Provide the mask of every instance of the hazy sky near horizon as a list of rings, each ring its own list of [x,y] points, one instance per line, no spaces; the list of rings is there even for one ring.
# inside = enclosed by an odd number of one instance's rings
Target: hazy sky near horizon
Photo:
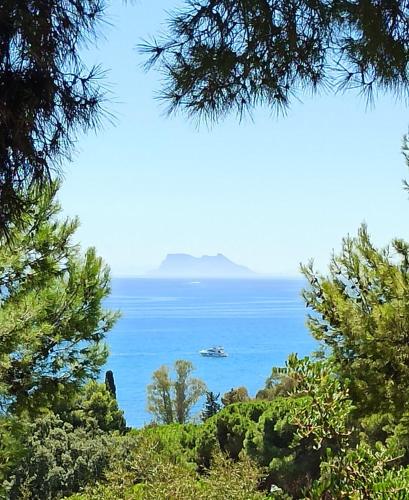
[[[402,136],[408,131],[409,107],[389,96],[380,95],[374,108],[367,109],[365,100],[353,93],[336,95],[302,96],[302,102],[294,101],[286,116],[275,117],[268,109],[255,110],[252,120],[246,119],[240,124],[234,115],[210,128],[200,126],[181,115],[167,117],[164,105],[154,98],[160,87],[160,76],[155,70],[146,74],[141,67],[144,59],[134,48],[140,40],[158,32],[167,16],[165,11],[181,5],[181,0],[139,0],[131,5],[118,2],[108,11],[110,25],[103,30],[105,38],[85,56],[90,62],[101,63],[109,72],[106,78],[112,93],[112,102],[106,106],[116,117],[116,125],[106,124],[101,132],[80,137],[74,161],[65,167],[65,179],[59,197],[66,214],[79,216],[82,224],[76,236],[84,247],[94,246],[111,267],[114,275],[136,275],[157,267],[167,253],[189,253],[196,256],[220,253],[259,272],[283,275],[297,275],[300,262],[313,258],[318,268],[324,272],[332,251],[340,248],[342,236],[355,233],[362,222],[366,222],[376,244],[385,245],[395,236],[409,239],[409,200],[401,181],[409,172],[400,151]]]

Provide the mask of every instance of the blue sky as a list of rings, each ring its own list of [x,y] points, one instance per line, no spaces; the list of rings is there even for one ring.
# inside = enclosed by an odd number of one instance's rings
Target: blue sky
[[[234,115],[210,128],[197,126],[183,116],[166,117],[164,106],[154,98],[160,87],[160,76],[154,70],[147,74],[141,68],[143,59],[134,48],[140,40],[158,32],[166,18],[166,11],[183,3],[175,0],[139,1],[129,5],[118,3],[108,11],[110,24],[103,29],[105,39],[99,41],[98,47],[86,53],[86,59],[110,70],[107,79],[113,97],[107,108],[116,116],[116,125],[106,123],[102,131],[79,137],[78,150],[73,162],[65,167],[65,180],[59,197],[66,214],[79,216],[82,225],[76,236],[84,247],[94,246],[111,267],[114,275],[137,275],[156,267],[167,253],[184,252],[195,255],[223,253],[233,260],[260,272],[281,275],[297,276],[299,264],[313,257],[318,268],[325,271],[331,252],[340,248],[342,236],[355,233],[361,222],[366,222],[376,244],[385,245],[395,236],[409,239],[409,199],[400,182],[409,172],[400,151],[402,136],[408,131],[408,107],[390,97],[381,95],[373,109],[366,109],[365,100],[352,93],[336,95],[302,96],[302,102],[294,102],[287,115],[277,118],[267,109],[259,109],[240,124]]]

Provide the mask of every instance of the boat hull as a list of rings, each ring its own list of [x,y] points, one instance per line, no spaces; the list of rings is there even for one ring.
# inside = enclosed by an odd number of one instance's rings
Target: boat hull
[[[200,351],[200,354],[205,357],[211,357],[216,358],[227,357],[227,354],[223,353],[225,354],[220,353],[220,354],[205,352],[207,351]]]

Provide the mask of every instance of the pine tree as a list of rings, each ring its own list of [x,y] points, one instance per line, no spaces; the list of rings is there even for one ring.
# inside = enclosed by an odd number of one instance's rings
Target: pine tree
[[[232,110],[240,114],[260,104],[265,104],[279,111],[288,107],[293,97],[303,90],[314,91],[320,88],[336,90],[355,89],[371,98],[380,90],[390,92],[398,96],[408,96],[409,30],[409,10],[407,2],[400,0],[385,1],[291,0],[210,0],[192,1],[186,0],[185,5],[171,15],[165,34],[158,40],[142,45],[141,49],[149,54],[148,66],[157,63],[164,77],[162,96],[169,104],[170,110],[183,109],[189,114],[208,120],[220,118]]]
[[[0,232],[8,232],[12,217],[16,224],[16,215],[21,215],[36,203],[34,186],[45,188],[60,169],[62,160],[69,158],[77,131],[96,127],[101,116],[101,104],[104,99],[104,91],[98,82],[102,72],[96,67],[87,69],[81,60],[80,48],[95,38],[97,28],[103,17],[105,7],[104,0],[0,0],[0,228]]]
[[[37,196],[38,204],[31,212],[27,213],[12,227],[11,238],[7,245],[0,240],[0,403],[3,409],[13,413],[20,413],[25,410],[39,413],[44,405],[51,408],[85,382],[96,377],[107,356],[107,351],[104,341],[105,334],[114,324],[117,315],[104,309],[102,302],[109,292],[109,271],[91,247],[83,255],[72,240],[78,225],[78,220],[60,220],[58,216],[60,208],[55,199],[58,186],[53,184]]]
[[[323,276],[314,270],[312,263],[302,268],[310,287],[303,292],[306,303],[313,311],[308,320],[308,325],[315,338],[322,342],[335,361],[339,374],[350,381],[350,395],[362,413],[384,411],[399,415],[406,409],[409,381],[409,244],[399,239],[394,240],[390,247],[379,250],[372,244],[366,227],[362,226],[356,238],[345,237],[340,255],[334,255],[331,261],[329,276]]]

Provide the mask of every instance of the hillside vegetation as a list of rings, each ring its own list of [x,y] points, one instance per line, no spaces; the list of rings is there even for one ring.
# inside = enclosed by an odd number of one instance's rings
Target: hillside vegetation
[[[217,402],[218,396],[209,392],[202,422],[189,421],[189,408],[205,389],[201,381],[191,377],[192,365],[184,360],[175,363],[176,379],[171,379],[165,366],[156,372],[149,390],[151,409],[155,422],[142,429],[128,429],[116,402],[112,381],[105,386],[91,381],[73,356],[88,353],[83,340],[75,345],[83,351],[69,349],[66,355],[72,357],[72,385],[64,382],[69,372],[56,368],[52,379],[49,370],[43,372],[47,389],[23,391],[18,399],[3,390],[3,400],[9,411],[0,419],[2,492],[6,497],[39,499],[69,498],[78,500],[127,498],[166,499],[340,498],[404,498],[409,488],[409,409],[407,395],[409,387],[408,333],[409,303],[409,245],[400,240],[394,241],[390,249],[378,250],[371,243],[366,228],[362,227],[357,237],[344,239],[341,254],[332,258],[329,276],[320,276],[309,265],[303,269],[310,285],[303,293],[312,312],[308,322],[312,333],[322,344],[322,351],[309,358],[289,357],[285,367],[275,367],[255,399],[250,399],[244,387],[223,395],[223,407]],[[2,370],[21,367],[11,349],[7,357],[3,346]],[[36,373],[43,365],[37,364],[40,352],[25,358]],[[20,292],[20,303],[31,290],[23,287]],[[40,291],[48,282],[41,281],[36,285]],[[77,366],[84,379],[75,379]],[[60,350],[68,343],[56,336],[61,341]]]

